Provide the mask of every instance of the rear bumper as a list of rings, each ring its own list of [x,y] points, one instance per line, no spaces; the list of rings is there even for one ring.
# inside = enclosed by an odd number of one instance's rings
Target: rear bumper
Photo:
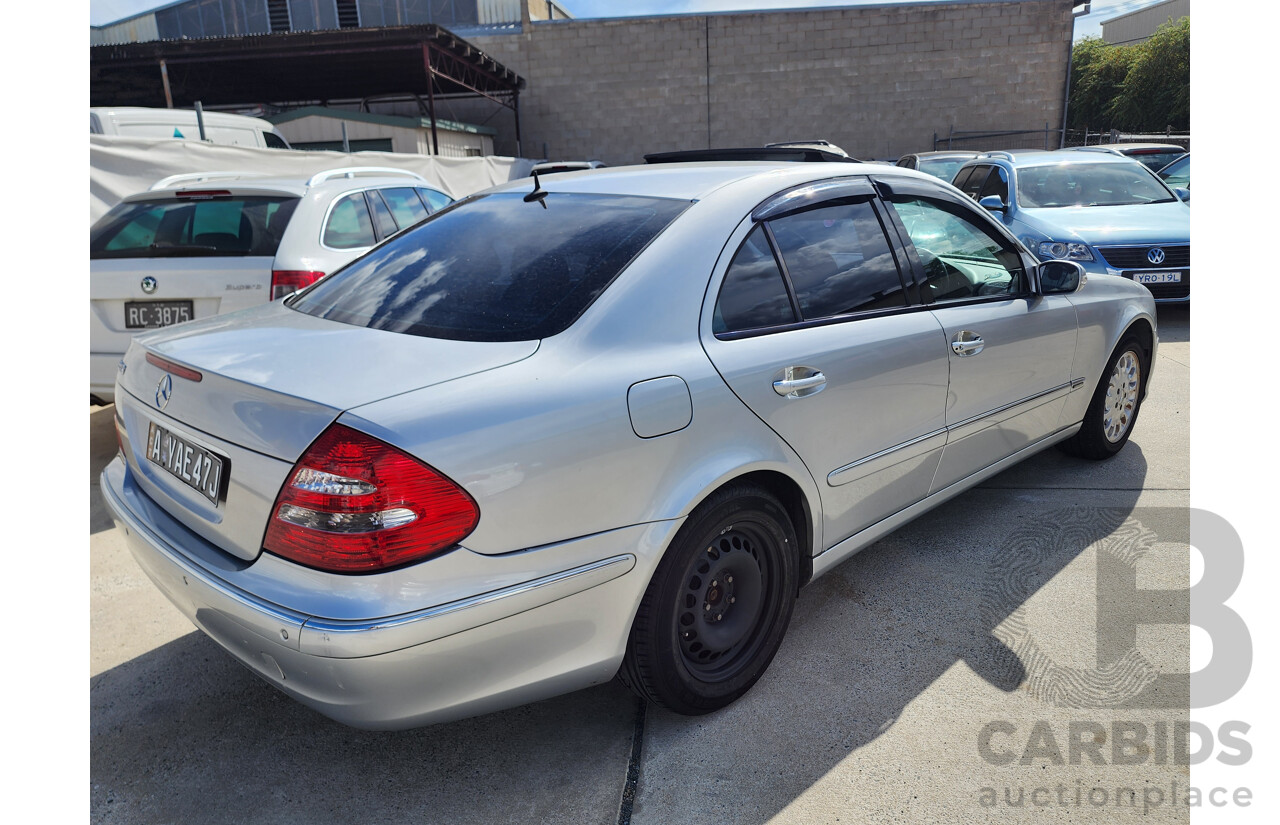
[[[557,570],[564,553],[536,550],[490,558],[498,578],[509,578],[512,563],[527,567],[521,582],[432,605],[428,593],[421,609],[392,615],[337,619],[319,617],[264,599],[242,586],[262,577],[255,567],[283,563],[271,556],[247,565],[228,557],[213,565],[206,548],[183,547],[198,539],[173,526],[133,482],[122,460],[115,460],[104,470],[100,488],[138,564],[178,609],[233,656],[279,689],[339,722],[363,728],[401,728],[445,721],[533,701],[610,680],[619,667],[633,615],[664,546],[680,523],[676,521],[639,525],[552,546],[592,560]],[[465,553],[469,565],[486,560],[461,548],[439,560]]]

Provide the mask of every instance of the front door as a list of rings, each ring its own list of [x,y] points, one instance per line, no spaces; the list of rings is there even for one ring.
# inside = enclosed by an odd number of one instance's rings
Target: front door
[[[947,445],[932,488],[936,492],[1053,433],[1067,394],[1073,391],[1071,370],[1076,346],[1077,324],[1075,308],[1067,297],[1039,295],[1032,291],[1025,260],[1014,245],[983,215],[962,201],[905,191],[901,185],[891,199],[898,226],[911,241],[909,253],[933,315],[944,330],[950,376],[946,409]]]

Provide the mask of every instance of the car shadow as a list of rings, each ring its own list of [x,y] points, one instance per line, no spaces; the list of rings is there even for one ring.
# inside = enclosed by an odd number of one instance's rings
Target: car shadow
[[[1157,306],[1157,322],[1159,338],[1162,343],[1169,342],[1185,343],[1190,342],[1190,304],[1163,304]]]
[[[614,823],[630,753],[636,705],[632,695],[615,682],[543,702],[457,722],[401,732],[373,732],[344,727],[299,704],[242,667],[202,633],[195,631],[90,679],[91,822],[266,823],[539,822]]]

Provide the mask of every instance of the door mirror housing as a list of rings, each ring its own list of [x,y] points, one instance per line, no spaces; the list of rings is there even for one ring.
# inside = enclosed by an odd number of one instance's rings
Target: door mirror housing
[[[1189,189],[1179,187],[1173,189],[1174,194],[1182,201],[1189,204],[1190,203],[1191,193]]]
[[[1079,290],[1087,280],[1085,270],[1080,264],[1073,261],[1061,260],[1051,260],[1041,264],[1038,269],[1038,277],[1041,294],[1048,295],[1070,294]]]
[[[989,195],[982,197],[979,201],[979,206],[989,211],[1005,211],[1006,206],[1002,199],[997,195]]]

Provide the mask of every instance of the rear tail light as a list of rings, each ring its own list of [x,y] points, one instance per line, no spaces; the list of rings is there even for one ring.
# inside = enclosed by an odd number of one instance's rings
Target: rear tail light
[[[452,547],[472,532],[480,516],[475,501],[457,484],[411,456],[377,439],[342,425],[332,424],[298,461],[277,498],[264,540],[264,550],[310,567],[341,573],[373,572],[419,561]]]
[[[323,277],[325,273],[321,271],[307,271],[275,270],[272,273],[271,288],[271,301],[285,297],[313,283]]]

